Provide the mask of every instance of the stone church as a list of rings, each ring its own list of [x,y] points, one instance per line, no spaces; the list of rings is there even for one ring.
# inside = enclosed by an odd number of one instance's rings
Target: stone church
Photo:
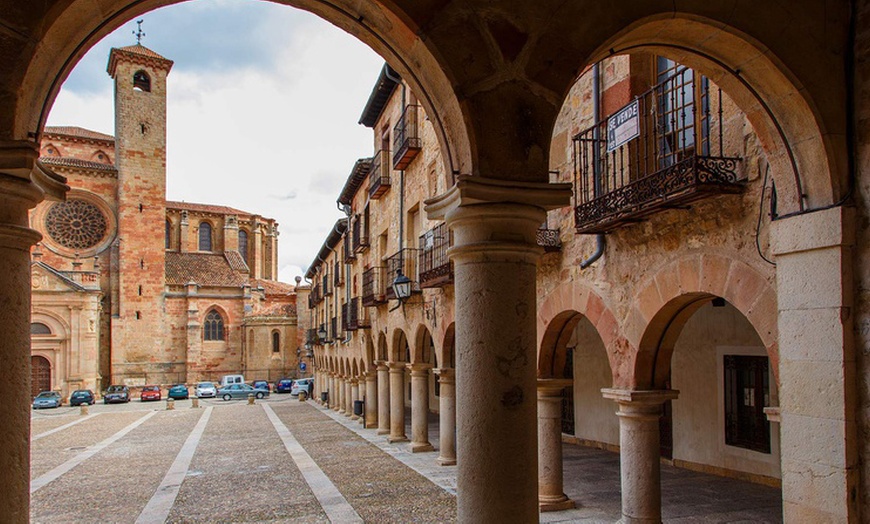
[[[111,383],[134,386],[216,380],[224,373],[246,373],[246,378],[274,380],[299,367],[295,286],[277,281],[278,224],[272,219],[226,206],[166,201],[166,78],[174,62],[139,44],[111,50],[107,71],[115,83],[115,136],[70,126],[47,128],[40,146],[45,165],[65,176],[71,189],[64,202],[44,202],[31,212],[30,225],[44,237],[32,250],[32,393],[53,388],[66,396],[74,389],[85,388],[99,392]],[[153,232],[165,230],[164,239]]]

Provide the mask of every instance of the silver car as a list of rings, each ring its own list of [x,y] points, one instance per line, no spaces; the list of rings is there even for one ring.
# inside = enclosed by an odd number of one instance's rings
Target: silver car
[[[243,399],[248,398],[249,395],[254,395],[257,399],[261,399],[265,397],[269,396],[269,391],[261,388],[254,388],[253,386],[246,384],[231,384],[220,388],[216,394],[224,400],[237,399]]]
[[[217,389],[216,385],[212,382],[201,382],[196,385],[195,392],[196,397],[201,398],[211,398],[216,397],[217,393]]]

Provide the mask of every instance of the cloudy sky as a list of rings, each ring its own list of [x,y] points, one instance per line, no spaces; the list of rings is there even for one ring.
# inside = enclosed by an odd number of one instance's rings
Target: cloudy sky
[[[339,214],[334,202],[356,159],[372,155],[372,130],[356,124],[384,61],[360,41],[311,14],[280,5],[252,0],[199,0],[157,10],[143,16],[144,45],[175,62],[168,81],[168,130],[167,199],[227,205],[279,220],[279,278],[290,283],[307,268]],[[76,125],[114,135],[112,81],[105,72],[109,49],[134,44],[135,21],[130,21],[91,49],[68,78],[50,114],[47,125]]]

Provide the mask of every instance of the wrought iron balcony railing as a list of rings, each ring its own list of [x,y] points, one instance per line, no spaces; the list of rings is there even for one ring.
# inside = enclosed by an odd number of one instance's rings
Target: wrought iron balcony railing
[[[404,170],[413,160],[417,156],[421,149],[422,143],[418,130],[418,105],[409,105],[404,108],[403,114],[395,126],[393,132],[393,168],[397,170]]]
[[[321,287],[319,283],[316,283],[312,288],[310,295],[311,302],[315,306],[323,301],[323,296]]]
[[[338,317],[332,317],[329,324],[329,336],[331,340],[335,341],[341,338],[340,334],[338,330]]]
[[[452,246],[452,234],[444,222],[419,237],[419,276],[421,288],[431,288],[445,286],[453,281],[453,266],[447,255],[448,248]]]
[[[386,267],[378,266],[367,269],[363,272],[362,279],[362,304],[367,307],[373,307],[386,302],[385,272]]]
[[[349,231],[348,234],[344,237],[342,250],[343,254],[343,259],[345,263],[349,263],[353,262],[356,258],[356,251],[353,249],[352,236]]]
[[[390,155],[390,150],[382,150],[374,155],[369,176],[369,185],[368,190],[370,199],[377,199],[389,189],[391,182],[391,165],[389,157]]]
[[[346,331],[353,331],[357,330],[356,323],[351,320],[350,303],[345,303],[341,305],[341,321],[342,325]]]
[[[398,274],[399,270],[407,277],[411,280],[411,293],[417,293],[421,292],[419,278],[417,273],[418,253],[419,250],[414,248],[405,248],[386,259],[386,296],[387,300],[396,299],[392,283]]]
[[[322,278],[322,293],[324,297],[332,295],[333,291],[333,286],[328,274],[324,274]]]
[[[353,252],[363,252],[369,245],[369,233],[368,224],[364,216],[356,215],[353,221],[352,232]]]
[[[557,252],[561,250],[562,245],[560,235],[560,230],[558,229],[539,228],[536,232],[536,239],[537,245],[543,247],[545,252]]]
[[[627,224],[637,222],[664,209],[684,207],[688,203],[713,195],[742,192],[745,183],[739,172],[740,160],[735,151],[727,151],[725,146],[739,141],[723,139],[730,132],[723,117],[721,89],[711,90],[709,80],[681,66],[675,73],[614,114],[575,136],[573,141],[575,174],[575,225],[578,233],[605,233]]]
[[[368,310],[364,307],[360,298],[355,297],[351,299],[350,306],[350,321],[354,323],[358,329],[367,329],[371,328],[371,322]]]

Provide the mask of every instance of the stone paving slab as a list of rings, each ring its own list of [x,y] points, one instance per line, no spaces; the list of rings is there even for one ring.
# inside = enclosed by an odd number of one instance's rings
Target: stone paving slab
[[[134,521],[153,494],[186,438],[198,420],[203,410],[160,411],[121,439],[34,494],[31,503],[31,521],[35,523],[73,522],[78,523],[129,523]],[[114,417],[102,415],[93,419],[102,423],[117,418],[129,417],[134,420],[148,414],[127,412]],[[86,424],[81,424],[68,430],[72,431]]]
[[[288,522],[301,523],[325,523],[329,521],[260,405],[249,406],[245,403],[228,403],[215,409],[191,462],[187,477],[181,487],[167,522],[182,523]]]
[[[77,412],[73,413],[65,412],[61,414],[53,415],[46,415],[41,412],[45,410],[34,410],[31,419],[31,435],[36,435],[56,428],[64,425],[78,419],[83,418]]]
[[[89,446],[93,445],[109,437],[146,414],[142,412],[123,412],[115,414],[106,414],[94,417],[60,432],[45,437],[39,440],[39,445],[31,447],[31,478],[36,478],[65,462],[83,451]],[[66,423],[70,422],[70,418],[64,417]]]
[[[294,434],[300,443],[364,520],[373,523],[408,523],[453,522],[456,514],[455,497],[403,464],[393,459],[349,429],[339,425],[309,402],[292,402],[279,405],[273,404],[272,409]]]

